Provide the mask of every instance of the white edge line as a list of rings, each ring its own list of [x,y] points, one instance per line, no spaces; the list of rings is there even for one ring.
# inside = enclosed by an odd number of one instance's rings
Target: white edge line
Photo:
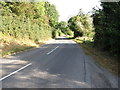
[[[58,45],[56,48],[55,48],[46,54],[48,55],[53,52],[53,51],[59,47]]]
[[[33,63],[30,63],[21,68],[5,76],[1,78],[0,79],[1,82],[3,80],[14,74],[24,69],[32,64]]]

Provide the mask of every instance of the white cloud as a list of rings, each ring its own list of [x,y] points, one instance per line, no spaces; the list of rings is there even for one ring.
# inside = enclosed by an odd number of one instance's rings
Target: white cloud
[[[80,11],[78,10],[82,8],[82,10],[86,13],[93,10],[91,9],[97,5],[99,8],[100,6],[100,2],[99,1],[101,0],[47,0],[50,2],[55,5],[56,5],[56,7],[60,15],[59,19],[61,22],[61,20],[63,21],[67,21],[71,16],[75,15]]]

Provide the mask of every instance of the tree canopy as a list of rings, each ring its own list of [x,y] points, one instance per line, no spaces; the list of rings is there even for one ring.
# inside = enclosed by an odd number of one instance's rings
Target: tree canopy
[[[119,44],[120,38],[120,20],[119,22],[120,18],[120,2],[102,2],[101,7],[102,5],[103,9],[95,10],[94,8],[93,19],[94,24],[95,28],[95,34],[94,38],[95,42],[95,46],[97,46],[101,48],[103,50],[108,51],[113,54],[115,55],[115,54],[119,55],[120,51],[120,42]]]
[[[2,5],[2,9],[1,7],[0,10],[2,13],[1,15],[2,19],[2,25],[1,30],[4,35],[9,35],[16,38],[28,38],[32,40],[37,41],[45,39],[52,37],[52,32],[54,29],[55,22],[58,22],[58,16],[59,18],[58,12],[53,4],[49,4],[51,3],[45,1],[33,2],[7,2],[1,1],[0,4]]]
[[[69,26],[69,27],[73,32],[74,30],[74,35],[75,37],[82,36],[89,36],[92,32],[93,34],[93,29],[94,31],[93,26],[92,19],[90,15],[89,16],[89,12],[88,14],[84,14],[80,8],[79,14],[78,12],[78,15],[72,17],[68,20]]]

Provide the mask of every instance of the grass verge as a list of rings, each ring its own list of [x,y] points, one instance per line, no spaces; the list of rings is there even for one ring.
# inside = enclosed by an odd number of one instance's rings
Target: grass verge
[[[23,51],[25,51],[32,48],[38,47],[46,43],[42,42],[44,41],[39,42],[35,42],[29,39],[18,39],[17,37],[17,39],[10,36],[7,36],[1,35],[0,42],[0,57],[5,57],[9,55],[10,55]]]
[[[116,76],[120,77],[120,75],[118,73],[119,68],[118,67],[118,59],[116,57],[112,56],[109,55],[108,52],[104,52],[97,48],[93,47],[93,43],[91,41],[87,40],[86,41],[82,38],[77,38],[79,39],[72,39],[79,44],[84,50],[85,54],[92,56],[96,63],[97,63],[108,70],[109,71],[116,75]]]

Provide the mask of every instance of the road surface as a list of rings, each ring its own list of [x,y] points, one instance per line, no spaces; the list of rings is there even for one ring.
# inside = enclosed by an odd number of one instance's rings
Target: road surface
[[[2,75],[0,79],[1,84],[2,88],[118,88],[118,79],[117,77],[113,75],[105,69],[101,67],[97,64],[94,61],[91,57],[84,54],[84,52],[80,46],[76,43],[75,42],[64,37],[60,37],[55,40],[50,41],[46,44],[39,48],[33,49],[11,56],[7,58],[1,59],[3,61],[1,62],[2,66],[0,71],[2,71]]]

